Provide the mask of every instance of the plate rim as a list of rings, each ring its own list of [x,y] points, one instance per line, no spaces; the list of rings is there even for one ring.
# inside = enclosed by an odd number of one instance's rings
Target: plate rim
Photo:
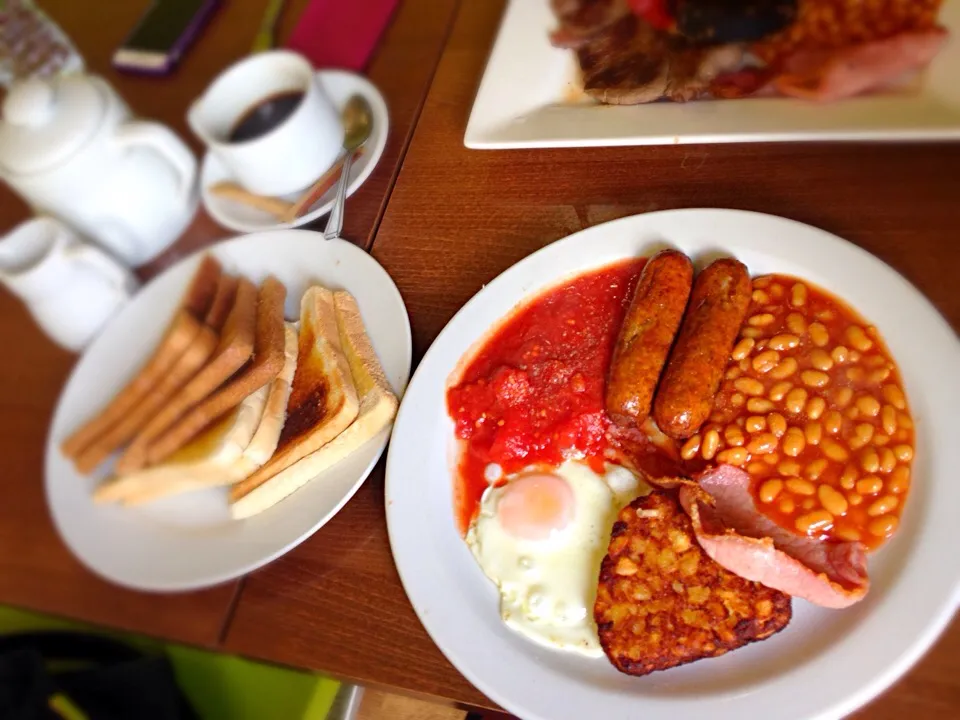
[[[724,208],[686,208],[635,214],[595,225],[564,236],[523,258],[500,273],[467,301],[447,323],[431,344],[410,381],[407,394],[395,421],[394,432],[401,432],[405,425],[404,415],[416,401],[423,374],[433,371],[432,356],[440,352],[440,341],[447,329],[472,310],[479,302],[498,290],[502,278],[522,267],[533,266],[546,254],[560,252],[557,246],[582,241],[584,235],[604,231],[613,234],[616,228],[663,218],[691,216],[705,213],[792,226],[804,232],[817,234],[835,247],[841,247],[898,281],[908,293],[924,305],[941,330],[957,339],[951,325],[924,294],[894,268],[862,247],[830,232],[802,222],[771,214]],[[880,694],[901,677],[920,659],[940,636],[960,607],[960,565],[952,577],[952,594],[939,600],[932,620],[927,620],[919,634],[878,674],[829,706],[817,708],[816,718],[838,717],[856,710]],[[524,717],[547,719],[505,696],[498,689],[463,664],[458,656],[440,641],[438,628],[428,610],[418,604],[423,600],[398,549],[399,521],[390,496],[398,477],[397,467],[401,444],[396,441],[388,450],[384,489],[388,534],[395,563],[405,592],[426,632],[451,664],[484,694],[505,708]],[[565,279],[611,262],[586,259],[579,269],[566,272],[525,290],[512,306],[518,306]],[[777,682],[792,682],[791,676],[811,661],[796,663],[761,685]],[[502,320],[502,316],[482,331],[464,353]],[[646,709],[642,699],[633,699],[640,709]],[[657,699],[668,709],[674,703]],[[954,350],[960,351],[959,341],[954,344]],[[915,548],[911,548],[909,555],[914,558]],[[660,714],[647,714],[651,719]]]
[[[52,499],[51,459],[60,453],[54,434],[65,395],[79,373],[87,353],[100,339],[120,314],[119,312],[77,358],[60,390],[47,428],[43,458],[43,480],[44,502],[57,535],[78,562],[96,576],[122,587],[143,592],[166,593],[186,592],[217,586],[242,577],[274,561],[307,540],[336,516],[361,488],[381,458],[389,441],[391,427],[386,428],[365,443],[378,445],[370,461],[340,499],[326,514],[320,516],[302,533],[260,557],[229,570],[207,574],[193,579],[158,582],[131,579],[105,570],[75,549],[68,534],[63,529]],[[336,243],[348,253],[358,253],[364,263],[372,262],[389,282],[383,286],[394,297],[406,320],[398,330],[405,360],[400,386],[395,390],[401,399],[410,381],[412,358],[412,331],[407,307],[391,276],[370,253],[348,240],[340,239],[327,240],[318,231],[290,228],[278,228],[223,239],[188,253],[142,285],[135,299],[145,290],[207,254],[228,253],[234,247],[261,242],[266,235],[274,243],[290,237],[298,242],[319,243]],[[230,521],[241,524],[245,520]]]

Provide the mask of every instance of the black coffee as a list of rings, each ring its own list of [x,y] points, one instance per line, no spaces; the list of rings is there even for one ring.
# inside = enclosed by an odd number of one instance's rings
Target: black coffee
[[[252,140],[264,135],[285,121],[297,108],[303,99],[304,93],[300,91],[293,91],[270,96],[247,110],[236,123],[228,136],[229,142],[242,142]]]

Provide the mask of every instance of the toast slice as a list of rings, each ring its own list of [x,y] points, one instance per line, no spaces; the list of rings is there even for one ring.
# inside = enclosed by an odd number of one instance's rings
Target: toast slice
[[[180,418],[176,423],[150,444],[147,453],[148,464],[153,465],[163,461],[253,392],[275,379],[284,366],[284,342],[285,326],[283,317],[286,288],[280,281],[271,276],[264,281],[259,290],[257,310],[256,333],[253,358],[239,373]]]
[[[368,337],[355,299],[348,292],[338,292],[333,295],[341,342],[359,398],[359,411],[355,421],[333,440],[308,456],[268,477],[260,473],[240,482],[230,490],[231,515],[238,519],[252,516],[272,506],[298,489],[327,469],[339,462],[378,434],[392,422],[398,407],[397,397],[392,391]]]
[[[357,417],[359,405],[353,379],[340,337],[332,291],[315,285],[306,291],[302,299],[297,371],[294,378],[285,424],[281,433],[276,453],[267,463],[242,483],[244,489],[257,487],[327,444],[343,432]],[[245,494],[240,488],[239,495]]]
[[[204,321],[206,325],[218,333],[222,330],[224,325],[235,302],[237,288],[239,281],[237,277],[224,273],[220,277],[213,299]]]
[[[257,290],[248,279],[239,278],[234,305],[226,321],[216,350],[210,361],[173,397],[162,407],[142,429],[118,461],[116,471],[121,474],[127,474],[146,466],[147,452],[150,443],[167,429],[184,413],[200,402],[226,381],[246,363],[252,354],[255,334]]]
[[[71,435],[62,445],[62,451],[69,458],[75,458],[95,440],[128,413],[164,376],[195,339],[201,328],[201,321],[209,310],[214,298],[222,271],[220,263],[210,256],[205,256],[201,261],[181,302],[181,306],[175,314],[157,348],[133,378],[100,412]]]
[[[252,394],[216,423],[173,456],[168,463],[111,478],[100,485],[94,492],[94,501],[101,502],[140,500],[144,501],[207,485],[228,484],[232,482],[226,471],[239,460],[252,439],[263,416],[269,388],[265,386]]]

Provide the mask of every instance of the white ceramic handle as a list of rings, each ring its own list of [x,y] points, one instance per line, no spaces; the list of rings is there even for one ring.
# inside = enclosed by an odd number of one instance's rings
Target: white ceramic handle
[[[169,162],[178,176],[179,191],[185,202],[192,192],[196,175],[196,160],[186,145],[173,132],[162,124],[146,121],[133,121],[120,126],[116,132],[115,139],[122,146],[140,146],[149,148],[156,152]]]
[[[78,243],[67,249],[67,254],[75,257],[90,267],[111,284],[125,297],[129,297],[136,287],[137,283],[131,272],[98,249],[84,243]]]

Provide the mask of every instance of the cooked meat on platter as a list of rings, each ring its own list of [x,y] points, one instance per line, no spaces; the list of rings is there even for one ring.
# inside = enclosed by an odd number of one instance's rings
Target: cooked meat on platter
[[[639,104],[660,100],[687,101],[699,98],[732,98],[758,94],[778,94],[818,101],[833,101],[884,88],[928,66],[948,37],[936,21],[942,0],[879,0],[867,4],[860,0],[551,0],[559,24],[549,35],[554,46],[576,51],[585,93],[605,104]]]
[[[454,488],[456,523],[482,571],[498,588],[501,618],[507,627],[541,646],[590,658],[605,656],[621,672],[637,676],[716,656],[771,636],[790,623],[792,598],[830,609],[847,608],[869,593],[867,555],[896,533],[910,486],[915,443],[914,426],[899,372],[876,327],[836,297],[802,279],[783,275],[750,276],[748,267],[734,258],[719,258],[698,272],[681,251],[667,248],[648,259],[630,258],[571,277],[515,308],[466,354],[448,380],[447,405],[457,440]],[[587,53],[610,28],[636,26],[637,18],[625,14],[577,49]]]

